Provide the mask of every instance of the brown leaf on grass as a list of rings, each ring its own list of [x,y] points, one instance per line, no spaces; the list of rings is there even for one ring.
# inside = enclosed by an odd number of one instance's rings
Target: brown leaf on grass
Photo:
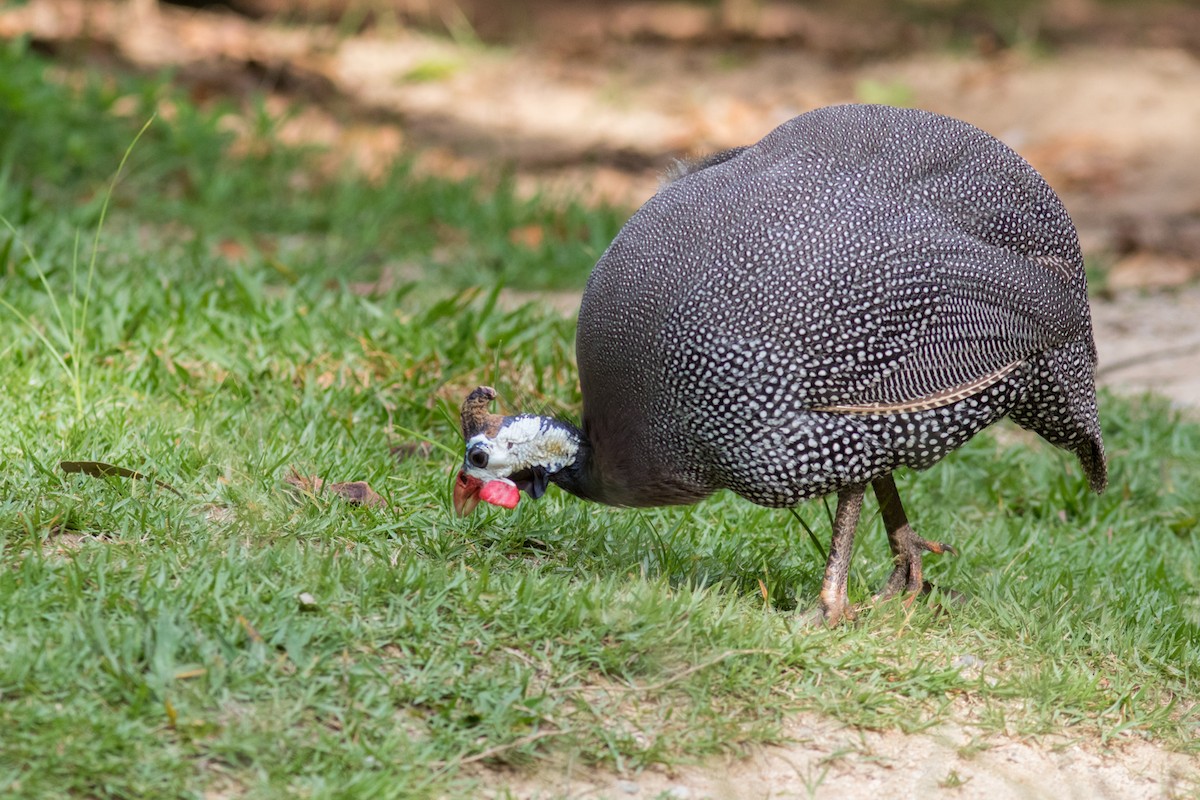
[[[433,447],[431,443],[427,441],[407,441],[390,447],[390,452],[397,461],[404,461],[411,458],[428,459],[432,452]]]
[[[387,506],[387,502],[364,481],[353,481],[327,484],[328,491],[338,495],[352,504],[376,508]],[[319,495],[326,487],[325,481],[317,476],[308,476],[300,474],[293,466],[284,480],[304,493],[313,496]]]
[[[182,494],[172,486],[162,481],[132,470],[122,467],[97,461],[61,461],[59,465],[61,470],[67,473],[77,473],[89,475],[95,477],[117,477],[150,481],[159,487],[168,490],[183,499]]]
[[[321,489],[323,482],[319,477],[301,475],[294,467],[290,467],[288,475],[284,479],[286,483],[299,489],[303,492],[313,494],[317,494]]]
[[[381,507],[386,506],[386,501],[379,495],[364,481],[355,481],[331,484],[330,490],[354,504],[365,505],[371,507]]]

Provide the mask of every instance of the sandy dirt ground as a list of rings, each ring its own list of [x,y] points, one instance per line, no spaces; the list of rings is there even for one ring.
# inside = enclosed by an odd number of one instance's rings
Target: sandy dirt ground
[[[1049,56],[1020,51],[879,53],[857,58],[825,51],[813,41],[848,40],[847,30],[808,20],[808,36],[733,48],[697,34],[695,7],[627,4],[601,19],[589,17],[519,47],[494,46],[392,26],[350,36],[318,23],[287,27],[233,15],[106,0],[32,0],[0,13],[0,37],[25,33],[52,47],[85,39],[127,64],[149,70],[172,65],[198,96],[273,89],[275,108],[300,99],[308,104],[282,131],[284,137],[329,144],[334,158],[372,172],[399,155],[415,155],[424,169],[458,176],[512,165],[524,189],[636,205],[650,195],[671,158],[752,142],[791,116],[817,106],[848,101],[902,102],[961,117],[999,136],[1028,158],[1062,194],[1103,285],[1094,306],[1101,382],[1123,392],[1158,391],[1186,409],[1200,407],[1200,127],[1200,59],[1196,47],[1074,44]],[[916,735],[849,729],[829,719],[797,717],[785,727],[789,743],[676,769],[622,775],[569,764],[544,764],[534,772],[480,772],[490,796],[530,798],[870,798],[926,795],[965,798],[1160,798],[1200,796],[1197,761],[1130,736],[1114,742],[976,738],[960,724]],[[570,314],[575,298],[559,296],[553,304]],[[1059,4],[1079,12],[1081,0]]]
[[[1198,790],[1196,761],[1143,742],[1127,741],[1103,749],[1094,742],[1049,739],[1025,741],[1004,737],[975,738],[963,728],[949,725],[927,733],[909,735],[852,729],[823,718],[796,718],[787,726],[788,744],[757,747],[736,757],[716,758],[700,764],[620,776],[608,772],[561,763],[531,772],[486,776],[495,789],[488,795],[497,799],[509,796],[539,800],[554,798],[668,798],[672,800],[789,800],[793,798],[841,798],[845,800],[876,800],[883,798],[942,797],[966,800],[1078,800],[1193,797]]]

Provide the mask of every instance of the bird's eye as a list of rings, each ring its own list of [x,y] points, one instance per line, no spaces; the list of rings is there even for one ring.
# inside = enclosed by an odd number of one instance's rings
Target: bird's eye
[[[489,458],[487,451],[481,448],[473,448],[468,452],[467,457],[468,462],[473,466],[479,468],[484,468],[488,466]]]

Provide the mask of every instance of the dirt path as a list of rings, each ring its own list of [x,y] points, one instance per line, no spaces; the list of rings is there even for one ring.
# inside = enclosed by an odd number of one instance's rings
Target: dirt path
[[[1099,302],[1092,305],[1100,363],[1098,376],[1101,384],[1126,393],[1152,392],[1169,397],[1179,408],[1200,409],[1200,288],[1192,286],[1168,294],[1131,291],[1123,294],[1114,301]]]
[[[856,730],[819,718],[796,718],[786,727],[791,744],[755,748],[747,755],[712,760],[701,764],[626,776],[565,764],[539,769],[535,775],[491,775],[487,781],[497,787],[491,796],[525,798],[668,798],[675,800],[782,800],[786,798],[836,798],[844,800],[943,796],[963,800],[1092,800],[1100,798],[1135,800],[1194,796],[1199,789],[1196,761],[1142,742],[1126,740],[1106,750],[1089,743],[1061,740],[1021,741],[1002,737],[976,738],[960,727],[945,726],[932,732],[910,735]]]

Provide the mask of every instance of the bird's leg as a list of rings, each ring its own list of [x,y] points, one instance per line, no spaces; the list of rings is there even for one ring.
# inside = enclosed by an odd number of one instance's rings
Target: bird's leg
[[[895,564],[895,568],[884,586],[875,596],[876,601],[887,599],[901,592],[912,594],[930,589],[930,585],[923,578],[922,552],[957,554],[954,548],[946,544],[927,540],[918,535],[909,524],[892,475],[887,474],[873,480],[872,486],[881,510]]]
[[[847,588],[854,536],[861,511],[866,485],[854,485],[839,492],[837,508],[833,524],[833,532],[820,597],[818,620],[830,625],[836,624],[844,617],[853,618],[853,611],[849,605]]]

